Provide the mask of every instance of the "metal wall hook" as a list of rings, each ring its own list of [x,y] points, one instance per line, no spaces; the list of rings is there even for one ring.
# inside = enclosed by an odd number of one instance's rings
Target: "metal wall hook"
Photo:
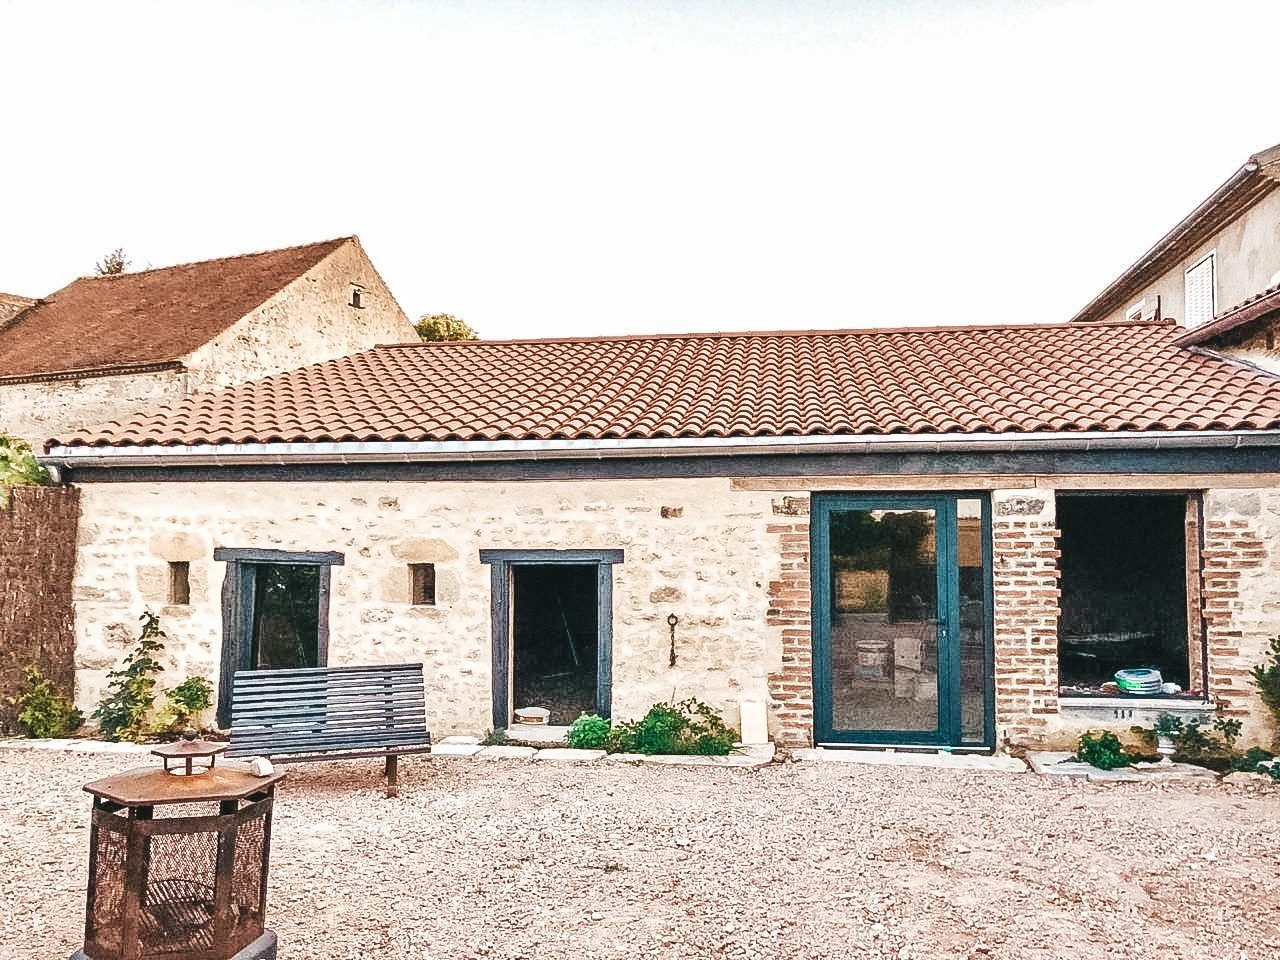
[[[668,616],[667,620],[670,630],[670,644],[669,667],[675,667],[677,662],[676,645],[676,638],[675,634],[676,628],[679,622],[679,617],[673,613]]]

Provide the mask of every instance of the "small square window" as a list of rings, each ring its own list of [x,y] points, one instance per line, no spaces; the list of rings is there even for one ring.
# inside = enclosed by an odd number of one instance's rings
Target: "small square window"
[[[169,562],[169,605],[188,605],[190,601],[189,562],[185,561]]]
[[[411,602],[415,605],[435,605],[435,569],[433,563],[414,563],[409,565],[411,584]]]
[[[351,291],[350,306],[357,308],[363,308],[363,288],[357,284],[352,284]]]

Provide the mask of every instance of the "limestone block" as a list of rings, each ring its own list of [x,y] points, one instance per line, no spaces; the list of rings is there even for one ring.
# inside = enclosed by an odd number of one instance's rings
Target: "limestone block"
[[[459,556],[457,549],[441,539],[423,538],[411,538],[395,541],[390,546],[392,556],[407,563],[445,563],[457,560]]]
[[[138,566],[136,570],[137,588],[142,599],[154,603],[163,603],[168,599],[169,573],[167,565],[146,563]]]
[[[151,538],[150,551],[153,556],[172,562],[202,560],[212,555],[212,547],[202,536],[184,531],[158,533]]]
[[[649,598],[651,603],[677,603],[684,600],[684,593],[679,589],[675,587],[662,587],[651,592]]]

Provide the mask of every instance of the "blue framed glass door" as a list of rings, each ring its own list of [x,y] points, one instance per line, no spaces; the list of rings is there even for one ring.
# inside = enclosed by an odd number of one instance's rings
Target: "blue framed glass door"
[[[975,495],[829,495],[813,497],[811,525],[815,707],[815,738],[819,743],[987,748],[994,744],[990,642],[990,537],[987,498]]]

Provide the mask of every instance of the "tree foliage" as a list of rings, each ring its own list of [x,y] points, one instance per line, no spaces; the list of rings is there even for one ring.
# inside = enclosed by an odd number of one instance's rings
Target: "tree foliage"
[[[126,256],[123,248],[115,248],[104,256],[102,260],[95,264],[95,270],[98,276],[116,275],[125,272],[130,263]]]
[[[48,482],[49,478],[47,471],[41,466],[29,444],[22,439],[0,433],[0,506],[7,501],[7,491],[9,487],[21,485],[30,485]]]
[[[462,320],[449,313],[423,315],[414,326],[423,341],[431,342],[479,340],[477,332]]]

